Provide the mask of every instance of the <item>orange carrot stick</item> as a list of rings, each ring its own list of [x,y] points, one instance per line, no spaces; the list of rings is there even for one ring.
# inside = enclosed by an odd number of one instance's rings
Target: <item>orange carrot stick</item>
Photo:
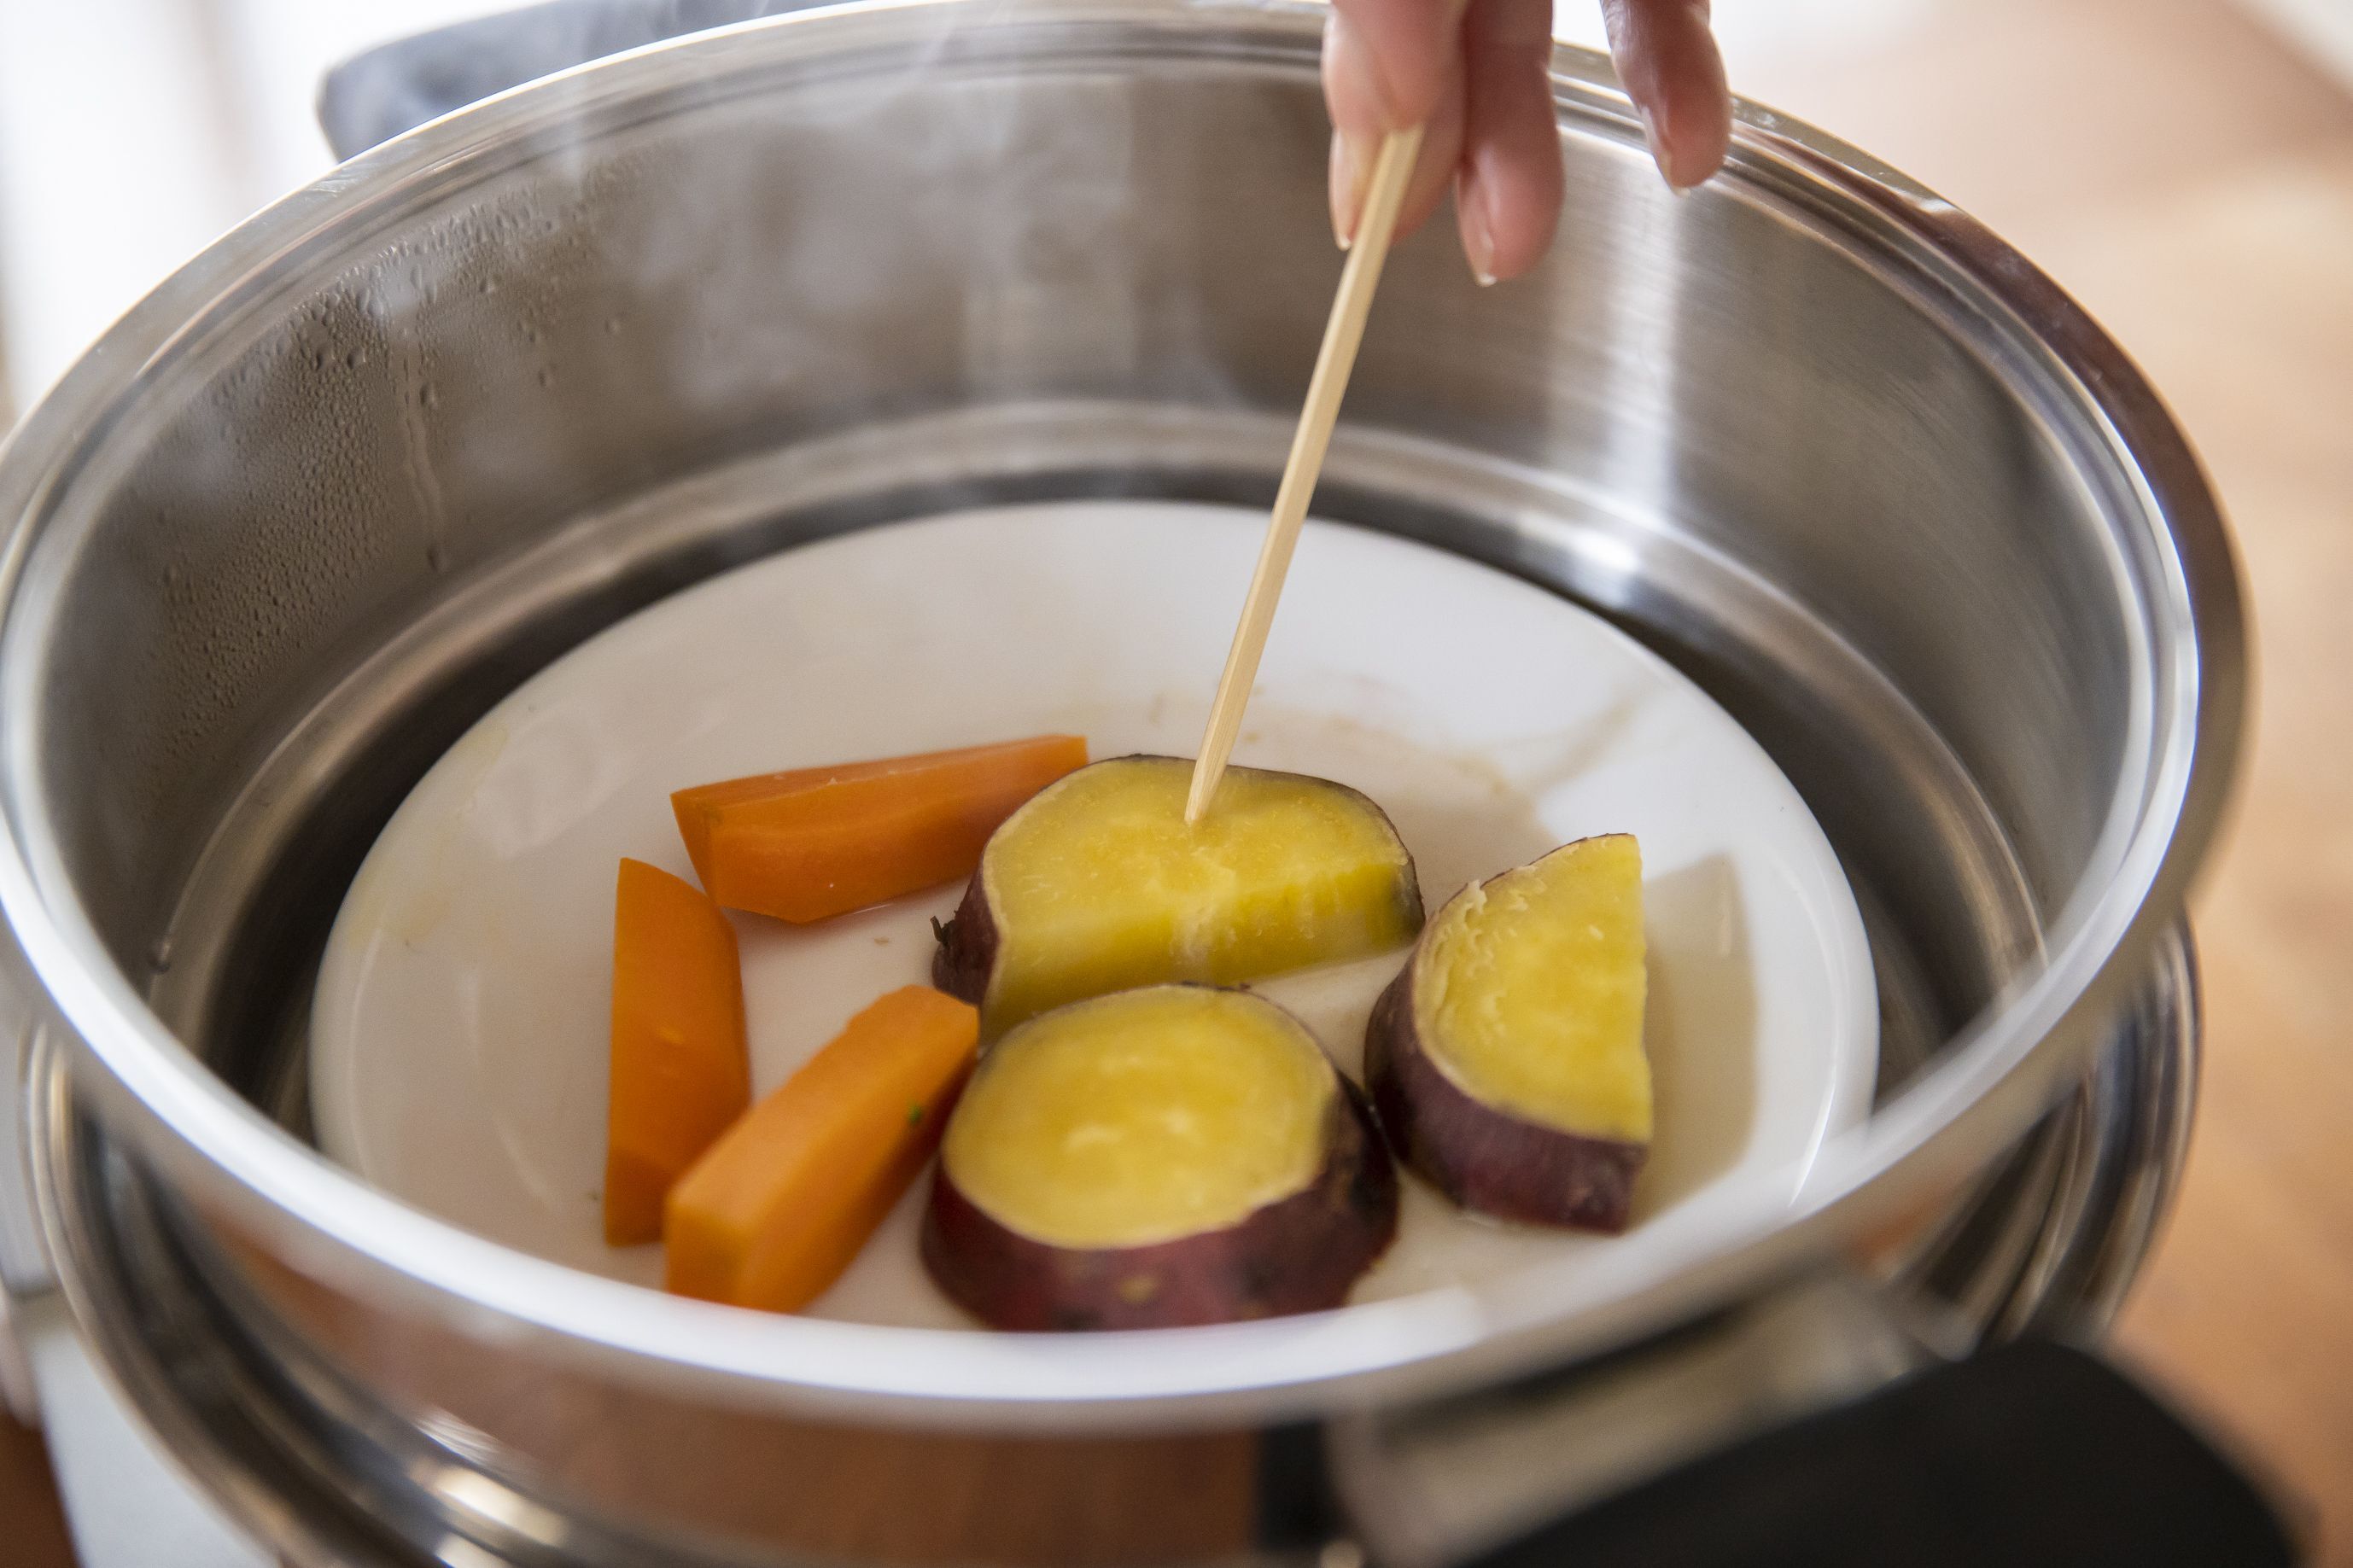
[[[1087,763],[1082,737],[1050,735],[994,745],[760,775],[681,790],[670,797],[681,836],[706,889],[720,904],[801,923],[817,921],[971,874],[988,837],[1004,819],[1045,785]]]
[[[734,930],[705,893],[678,878],[633,858],[620,860],[616,905],[607,1169],[603,1200],[606,1240],[612,1245],[631,1245],[660,1238],[665,1198],[673,1183],[744,1110],[751,1098],[744,1005]]]
[[[978,1030],[976,1009],[929,988],[913,985],[887,994],[854,1017],[840,1035],[731,1128],[670,1191],[666,1217],[667,1287],[673,1293],[775,1311],[797,1311],[831,1287],[930,1158],[975,1058]]]

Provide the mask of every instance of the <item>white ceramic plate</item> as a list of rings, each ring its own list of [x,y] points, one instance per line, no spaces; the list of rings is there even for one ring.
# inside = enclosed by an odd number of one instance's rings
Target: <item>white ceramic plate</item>
[[[311,1018],[311,1098],[321,1147],[374,1184],[424,1209],[518,1248],[626,1280],[657,1282],[659,1248],[608,1249],[600,1239],[610,929],[616,860],[632,855],[691,877],[666,799],[674,788],[762,771],[952,747],[1055,731],[1086,734],[1093,755],[1194,752],[1263,523],[1262,514],[1199,505],[1074,503],[965,513],[862,532],[773,557],[672,597],[606,631],[518,689],[438,763],[394,816],[355,879],[329,942]],[[1730,1184],[1798,1193],[1822,1140],[1866,1111],[1877,1054],[1877,1005],[1862,923],[1831,848],[1796,793],[1746,733],[1684,678],[1599,619],[1523,581],[1404,540],[1311,522],[1303,540],[1236,758],[1345,781],[1386,806],[1415,855],[1431,910],[1462,886],[1585,834],[1633,831],[1643,848],[1651,976],[1648,1039],[1658,1076],[1658,1139],[1623,1237],[1556,1237],[1473,1222],[1409,1182],[1398,1244],[1356,1291],[1361,1301],[1488,1277],[1577,1248],[1642,1248],[1664,1215]],[[810,929],[738,915],[755,1091],[771,1089],[875,994],[928,978],[932,918],[950,912],[962,889],[945,887]],[[816,1313],[878,1322],[952,1327],[968,1322],[931,1289],[914,1258],[921,1183]],[[1353,1073],[1366,1013],[1400,954],[1267,982]]]

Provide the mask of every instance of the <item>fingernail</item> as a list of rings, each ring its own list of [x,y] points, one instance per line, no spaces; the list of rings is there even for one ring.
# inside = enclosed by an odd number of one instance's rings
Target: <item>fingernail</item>
[[[1483,288],[1496,284],[1492,222],[1482,187],[1476,183],[1468,181],[1458,184],[1457,197],[1465,254],[1475,281]]]
[[[1680,180],[1675,171],[1673,153],[1649,106],[1637,104],[1636,109],[1649,152],[1671,192],[1678,196],[1689,195],[1700,182]]]
[[[1335,132],[1332,141],[1329,174],[1329,196],[1335,239],[1343,251],[1350,247],[1360,214],[1370,164],[1356,142],[1344,132]]]
[[[1647,105],[1637,102],[1635,106],[1646,145],[1654,164],[1665,177],[1668,166],[1668,156],[1654,115]]]

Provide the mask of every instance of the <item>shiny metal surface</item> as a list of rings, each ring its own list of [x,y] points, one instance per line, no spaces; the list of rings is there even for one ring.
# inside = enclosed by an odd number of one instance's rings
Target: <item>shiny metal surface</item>
[[[528,1502],[515,1553],[573,1552],[537,1525],[827,1549],[711,1477],[732,1442],[822,1479],[807,1457],[885,1428],[1052,1458],[1083,1432],[1202,1440],[1211,1473],[1278,1422],[1478,1386],[1625,1342],[1899,1224],[1926,1225],[1989,1178],[2010,1198],[1964,1282],[1981,1321],[2119,1289],[2162,1193],[2162,1138],[2120,1165],[2102,1152],[2169,1102],[2160,1067],[2084,1112],[2101,1133],[2017,1141],[2083,1074],[2146,973],[2218,813],[2236,742],[2242,647],[2228,543],[2192,457],[2130,364],[2056,289],[1949,206],[1850,150],[1747,109],[1728,177],[1683,201],[1661,190],[1601,61],[1561,50],[1555,81],[1575,216],[1542,269],[1512,289],[1475,289],[1439,224],[1392,259],[1317,510],[1491,560],[1599,607],[1695,675],[1772,750],[1832,837],[1866,906],[1889,1014],[1880,1107],[1831,1152],[1809,1209],[1727,1208],[1685,1252],[1641,1275],[1587,1271],[1302,1323],[1038,1343],[748,1318],[573,1275],[460,1234],[360,1187],[301,1142],[300,1048],[311,963],[357,858],[412,780],[491,700],[593,629],[682,584],[797,540],[978,500],[1096,492],[1266,498],[1337,264],[1323,226],[1314,6],[1015,2],[852,6],[684,41],[522,89],[370,153],[236,232],[134,310],[0,448],[0,902],[122,1180],[103,1189],[170,1194],[145,1234],[289,1368],[313,1358],[406,1436],[432,1435]],[[2033,1194],[2083,1232],[2052,1238]],[[2106,1171],[2113,1202],[2064,1196]]]
[[[26,1086],[32,1034],[22,1019],[15,1036],[0,1036],[0,1291],[20,1300],[48,1291],[55,1286],[55,1276],[41,1238],[41,1222],[33,1204],[31,1176],[33,1152],[27,1147]]]

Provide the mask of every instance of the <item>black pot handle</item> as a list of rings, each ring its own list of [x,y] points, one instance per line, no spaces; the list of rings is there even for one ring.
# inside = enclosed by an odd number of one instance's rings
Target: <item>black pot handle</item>
[[[1324,1458],[1345,1529],[1380,1568],[2284,1568],[2301,1559],[2295,1542],[2258,1488],[2181,1419],[2097,1356],[2054,1339],[2028,1337],[1949,1362],[1935,1357],[1869,1281],[1835,1272],[1814,1277],[1619,1355],[1519,1385],[1336,1421],[1324,1430]]]
[[[1879,1394],[1748,1440],[1512,1541],[1475,1560],[1475,1568],[1528,1568],[1568,1563],[1586,1568],[2073,1568],[2102,1563],[2145,1568],[2284,1568],[2298,1559],[2295,1545],[2261,1494],[2200,1436],[2134,1384],[2092,1354],[2052,1342],[2021,1342],[1910,1376]]]

